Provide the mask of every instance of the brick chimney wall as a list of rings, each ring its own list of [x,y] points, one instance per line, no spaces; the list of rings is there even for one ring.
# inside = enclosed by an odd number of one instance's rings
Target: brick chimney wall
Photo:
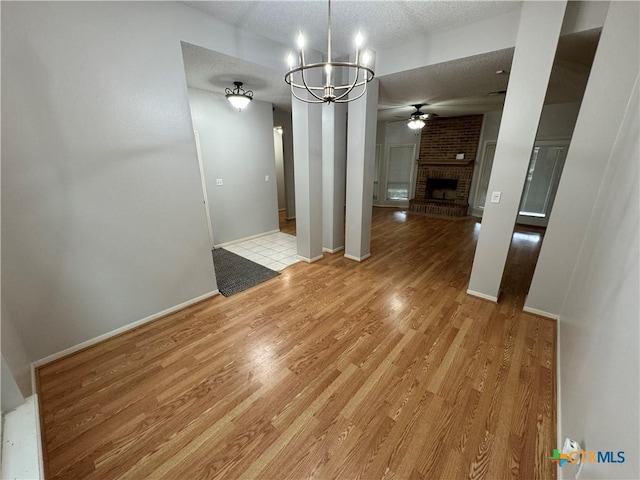
[[[466,216],[468,207],[471,183],[477,152],[483,116],[479,115],[445,118],[437,118],[426,121],[426,125],[422,130],[419,156],[415,198],[410,201],[410,210],[422,213],[449,216]],[[447,201],[439,201],[427,198],[427,182],[429,178],[448,179],[457,179],[456,195],[455,200]],[[457,153],[465,153],[465,160],[456,160]]]
[[[483,115],[471,115],[459,117],[428,119],[422,131],[419,158],[419,163],[425,162],[446,161],[455,160],[458,153],[465,153],[465,160],[475,161],[476,157]]]

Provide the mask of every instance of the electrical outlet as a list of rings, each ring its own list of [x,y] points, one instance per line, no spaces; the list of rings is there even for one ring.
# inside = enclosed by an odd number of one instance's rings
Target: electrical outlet
[[[501,192],[497,191],[493,191],[491,197],[491,203],[500,203],[501,196]]]
[[[573,452],[579,452],[582,450],[578,442],[575,441],[567,437],[564,442],[562,450],[562,453],[567,455]]]
[[[216,185],[219,186],[223,186],[223,180],[221,178],[217,178],[216,181]]]

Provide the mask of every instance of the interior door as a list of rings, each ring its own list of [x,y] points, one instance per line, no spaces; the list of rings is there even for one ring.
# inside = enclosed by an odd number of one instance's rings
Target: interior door
[[[568,141],[557,142],[547,141],[545,142],[537,142],[533,150],[520,204],[519,213],[517,223],[540,226],[546,226],[549,218],[557,190],[568,148]]]

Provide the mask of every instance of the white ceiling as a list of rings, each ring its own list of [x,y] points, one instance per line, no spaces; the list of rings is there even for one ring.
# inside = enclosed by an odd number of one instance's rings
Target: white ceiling
[[[267,101],[285,110],[290,110],[291,98],[288,85],[284,81],[284,71],[280,72],[233,57],[184,42],[182,42],[182,49],[186,76],[187,86],[219,94],[224,94],[226,88],[234,88],[233,81],[243,81],[243,89],[253,91],[255,100]]]
[[[380,77],[379,120],[395,120],[409,115],[415,102],[430,104],[421,110],[447,116],[481,113],[502,108],[505,95],[488,95],[492,92],[507,89],[509,75],[496,75],[497,70],[510,71],[513,53],[511,48]],[[519,2],[473,1],[469,2],[447,1],[334,1],[332,5],[332,37],[334,45],[351,45],[351,33],[359,28],[370,33],[372,47],[385,48],[413,38],[419,34],[447,29],[519,8]],[[218,1],[214,2],[184,2],[222,20],[279,42],[294,44],[295,31],[304,23],[309,43],[323,52],[326,32],[320,33],[326,26],[326,2],[312,1]],[[268,101],[283,109],[290,110],[290,95],[283,79],[286,67],[276,71],[183,42],[183,52],[188,85],[221,94],[236,81],[243,81],[246,88],[253,91],[257,100]],[[583,93],[600,32],[595,30],[562,37],[559,44],[546,102],[557,103],[579,100]],[[323,37],[314,44],[313,36]]]
[[[375,50],[398,45],[420,35],[438,32],[465,25],[512,11],[520,7],[521,1],[400,1],[394,0],[372,1],[332,0],[331,8],[332,49],[339,55],[346,55],[354,49],[354,38],[357,31],[361,30],[368,45]],[[189,1],[184,3],[221,20],[280,43],[295,48],[298,31],[302,31],[309,47],[326,52],[327,32],[327,2],[312,0],[299,1],[219,1],[205,2]]]

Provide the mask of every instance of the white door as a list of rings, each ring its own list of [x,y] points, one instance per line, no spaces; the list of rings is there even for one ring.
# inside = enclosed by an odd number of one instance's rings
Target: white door
[[[386,200],[391,202],[398,201],[408,201],[411,193],[411,181],[413,174],[413,169],[415,153],[415,144],[396,144],[389,146],[389,150],[386,183]]]
[[[517,223],[529,225],[546,226],[552,208],[568,148],[568,141],[543,141],[537,142],[533,150],[520,204],[519,213]]]

